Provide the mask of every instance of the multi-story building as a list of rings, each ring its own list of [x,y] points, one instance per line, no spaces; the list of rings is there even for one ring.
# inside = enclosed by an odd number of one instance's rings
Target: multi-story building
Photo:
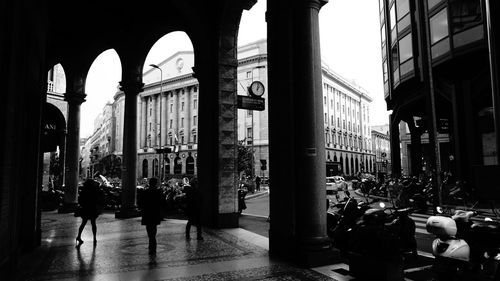
[[[182,51],[174,54],[157,65],[162,70],[151,68],[144,73],[143,80],[145,85],[137,100],[138,111],[137,124],[138,140],[138,177],[142,178],[187,174],[196,174],[197,145],[199,93],[198,82],[193,75],[194,55],[192,51]],[[361,171],[371,172],[375,171],[375,156],[372,149],[372,139],[370,125],[370,104],[372,100],[365,91],[332,71],[327,65],[323,64],[324,105],[325,119],[326,167],[328,175],[339,174],[354,174]],[[267,102],[268,92],[264,91],[265,111],[255,111],[238,109],[238,140],[245,145],[251,147],[254,154],[254,170],[256,175],[269,176],[269,146]],[[254,81],[261,81],[267,90],[267,40],[260,40],[238,48],[238,95],[248,95],[248,86]],[[123,118],[124,94],[119,90],[114,97],[113,109],[114,127],[111,131],[111,142],[110,147],[113,154],[120,155],[123,142]],[[171,149],[166,153],[159,153],[158,149]]]
[[[390,152],[390,144],[389,125],[382,125],[378,126],[372,126],[372,132],[371,130],[372,138],[372,150],[375,156],[375,171],[378,175],[390,173],[391,165],[390,161],[391,157]]]
[[[381,45],[385,98],[388,110],[392,110],[390,125],[391,129],[392,166],[394,175],[402,172],[400,163],[410,163],[408,172],[413,175],[430,172],[437,180],[445,172],[450,172],[455,178],[463,180],[475,187],[478,192],[488,196],[500,196],[499,190],[492,187],[493,176],[500,171],[498,160],[500,111],[498,107],[498,90],[491,85],[498,85],[498,77],[495,58],[497,51],[490,46],[496,39],[487,21],[496,21],[486,8],[493,1],[467,0],[380,0]],[[411,145],[408,160],[400,161],[400,121],[407,124]],[[427,148],[423,143],[428,140]],[[402,145],[402,150],[409,146]]]
[[[374,156],[372,150],[372,145],[370,123],[370,102],[372,101],[367,92],[334,72],[324,62],[322,66],[323,88],[323,102],[326,156],[326,162],[327,176],[339,174],[351,175],[361,172],[374,172]]]

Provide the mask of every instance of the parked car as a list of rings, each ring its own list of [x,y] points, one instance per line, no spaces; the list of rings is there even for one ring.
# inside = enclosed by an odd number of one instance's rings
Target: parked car
[[[344,178],[340,176],[333,176],[329,177],[326,177],[326,189],[327,193],[330,193],[337,194],[338,191],[347,190],[347,183],[346,183]]]

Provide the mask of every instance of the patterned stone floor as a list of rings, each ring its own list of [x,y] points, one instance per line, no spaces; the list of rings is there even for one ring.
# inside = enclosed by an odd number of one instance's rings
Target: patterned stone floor
[[[54,212],[44,212],[42,218],[42,246],[24,258],[22,268],[27,269],[19,273],[18,280],[226,280],[334,280],[313,270],[302,269],[280,262],[272,260],[268,257],[267,238],[241,229],[216,230],[204,229],[204,241],[193,240],[185,241],[184,234],[186,220],[166,220],[159,226],[157,235],[158,247],[156,255],[149,255],[148,250],[148,241],[145,229],[140,223],[140,218],[121,220],[115,219],[113,214],[104,214],[98,218],[97,246],[93,246],[90,222],[85,229],[81,238],[85,241],[78,250],[75,246],[75,238],[81,218],[76,218],[69,214],[58,214]]]

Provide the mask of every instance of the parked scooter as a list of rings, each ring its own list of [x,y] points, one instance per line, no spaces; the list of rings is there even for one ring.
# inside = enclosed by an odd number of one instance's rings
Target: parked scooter
[[[342,254],[346,255],[348,248],[349,230],[355,226],[357,221],[370,207],[369,202],[362,201],[358,202],[354,197],[346,197],[345,200],[336,204],[337,212],[327,212],[327,234],[333,241],[333,245],[340,250]]]
[[[442,214],[429,217],[426,226],[428,232],[437,236],[432,245],[433,254],[436,258],[433,267],[435,273],[439,280],[500,280],[500,224],[489,220],[482,222],[473,223],[471,218],[479,213],[474,210],[456,210],[451,217]],[[443,209],[438,206],[438,212],[443,213]]]
[[[409,216],[412,210],[411,208],[386,207],[384,203],[380,203],[379,208],[372,208],[366,211],[354,227],[348,231],[349,241],[349,270],[352,275],[365,280],[402,280],[403,276],[403,264],[407,253],[411,253],[411,257],[417,258],[417,245],[415,237],[415,223]]]

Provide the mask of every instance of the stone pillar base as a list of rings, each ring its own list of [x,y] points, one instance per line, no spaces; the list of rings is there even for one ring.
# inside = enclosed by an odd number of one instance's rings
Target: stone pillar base
[[[225,228],[238,228],[239,226],[239,213],[226,213],[222,214],[217,214],[214,221],[210,224],[205,223],[205,225],[211,227],[220,229]]]
[[[308,268],[322,266],[337,263],[341,261],[340,251],[332,246],[330,241],[326,240],[325,242],[299,246],[296,256],[296,262],[300,265]]]
[[[63,203],[63,205],[59,207],[58,212],[59,213],[71,213],[75,212],[78,208],[78,203]]]
[[[124,209],[120,210],[115,213],[115,218],[119,219],[123,219],[139,217],[143,214],[142,213],[139,209],[135,208],[131,208],[133,209]]]

